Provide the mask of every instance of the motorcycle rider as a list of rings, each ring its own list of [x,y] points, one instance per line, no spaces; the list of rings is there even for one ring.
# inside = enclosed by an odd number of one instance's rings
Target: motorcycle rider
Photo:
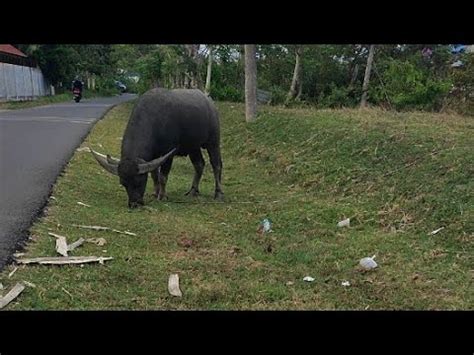
[[[84,88],[84,82],[80,80],[79,76],[76,76],[73,82],[72,83],[72,90],[75,90],[73,89],[78,88],[80,91],[82,97],[83,86]]]

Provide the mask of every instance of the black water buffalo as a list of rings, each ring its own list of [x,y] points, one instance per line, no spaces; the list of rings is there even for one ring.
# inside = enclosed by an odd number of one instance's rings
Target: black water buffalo
[[[120,160],[91,151],[96,160],[109,172],[120,177],[120,182],[126,189],[129,200],[129,207],[133,208],[143,204],[143,199],[149,171],[151,173],[155,187],[155,195],[160,201],[166,197],[165,188],[174,156],[189,156],[195,170],[194,177],[191,188],[185,195],[197,196],[199,192],[199,184],[205,164],[200,148],[207,149],[215,178],[215,198],[221,200],[223,196],[221,184],[222,163],[220,149],[220,127],[218,113],[212,101],[199,90],[175,89],[177,90],[153,89],[142,95],[138,100],[134,108],[123,136]]]

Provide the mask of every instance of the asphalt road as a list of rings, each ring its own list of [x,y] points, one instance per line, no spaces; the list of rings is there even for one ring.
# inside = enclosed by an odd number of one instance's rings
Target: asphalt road
[[[27,237],[27,231],[41,211],[58,176],[73,155],[75,150],[83,141],[95,123],[99,119],[115,104],[133,99],[135,95],[126,94],[115,97],[84,100],[79,103],[70,102],[19,110],[0,111],[0,270],[11,261],[12,254],[20,247]]]

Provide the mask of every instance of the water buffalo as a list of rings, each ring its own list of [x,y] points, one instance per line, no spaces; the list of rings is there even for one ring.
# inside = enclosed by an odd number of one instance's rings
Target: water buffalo
[[[197,196],[199,192],[199,184],[205,164],[200,148],[207,149],[214,174],[215,182],[215,198],[222,201],[223,195],[221,184],[222,164],[220,149],[220,127],[218,113],[212,101],[199,90],[179,89],[174,90],[158,89],[153,89],[142,95],[138,100],[133,110],[122,139],[121,156],[120,160],[96,152],[91,149],[92,154],[102,167],[111,173],[120,177],[120,182],[126,189],[128,196],[128,206],[133,208],[143,204],[143,199],[149,172],[153,178],[155,189],[155,195],[159,201],[166,197],[165,189],[174,156],[189,156],[195,170],[194,177],[191,188],[185,195]]]

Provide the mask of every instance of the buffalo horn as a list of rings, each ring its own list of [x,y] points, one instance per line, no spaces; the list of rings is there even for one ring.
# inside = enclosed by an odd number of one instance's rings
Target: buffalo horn
[[[152,171],[156,169],[164,163],[176,150],[176,147],[166,154],[166,155],[145,163],[138,164],[139,174],[144,174]]]

